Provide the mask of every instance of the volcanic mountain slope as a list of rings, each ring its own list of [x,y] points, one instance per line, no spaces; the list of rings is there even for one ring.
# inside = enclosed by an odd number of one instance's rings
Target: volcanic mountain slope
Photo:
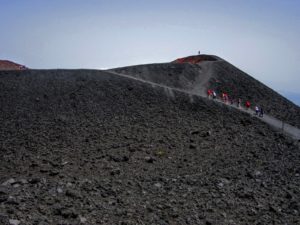
[[[0,70],[23,70],[28,69],[25,66],[15,63],[11,61],[5,60],[0,60]]]
[[[0,72],[0,163],[0,224],[118,224],[300,224],[300,163],[300,155],[299,146],[289,138],[275,131],[257,119],[232,108],[226,107],[200,97],[190,95],[101,71],[75,70],[62,70],[36,71],[29,70],[17,72]]]
[[[250,76],[219,57],[207,55],[201,55],[197,56],[192,56],[175,60],[171,63],[155,64],[133,66],[113,69],[112,71],[123,74],[136,77],[172,87],[174,87],[195,93],[200,94],[204,96],[208,88],[214,89],[219,95],[223,92],[227,92],[232,97],[236,100],[240,97],[244,102],[248,100],[252,103],[253,107],[256,105],[263,107],[266,113],[286,122],[294,126],[300,127],[300,108],[296,105],[260,82]]]

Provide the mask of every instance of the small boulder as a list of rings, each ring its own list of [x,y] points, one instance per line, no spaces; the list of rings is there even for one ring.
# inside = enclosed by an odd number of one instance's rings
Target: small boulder
[[[66,196],[67,196],[71,198],[79,198],[80,197],[79,193],[75,192],[77,191],[71,190],[70,189],[66,191]]]
[[[157,188],[161,188],[162,186],[162,184],[160,183],[156,183],[153,185]]]
[[[63,194],[63,189],[59,187],[57,189],[57,193],[61,194],[62,192]]]
[[[110,173],[112,176],[119,175],[121,172],[122,171],[118,168],[115,169],[110,172]]]
[[[41,180],[40,178],[33,178],[29,180],[29,183],[32,184],[36,184],[42,181]]]
[[[16,183],[16,180],[14,178],[10,178],[10,179],[6,181],[3,183],[1,184],[4,186],[12,185]]]
[[[80,222],[81,223],[83,224],[87,222],[87,219],[85,217],[79,216]]]
[[[146,162],[148,163],[152,163],[156,160],[154,158],[150,156],[146,156],[145,159]]]
[[[190,134],[193,135],[199,134],[201,132],[198,130],[193,130],[195,131],[191,131]]]
[[[197,145],[195,144],[190,144],[189,148],[192,149],[196,149],[197,147]]]
[[[9,224],[12,225],[18,225],[22,222],[21,221],[14,219],[9,219]]]

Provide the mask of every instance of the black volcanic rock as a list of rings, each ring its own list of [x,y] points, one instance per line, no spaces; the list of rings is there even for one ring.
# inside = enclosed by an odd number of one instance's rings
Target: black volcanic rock
[[[264,108],[265,113],[269,114],[294,126],[300,127],[300,108],[296,105],[273,90],[252,77],[230,64],[223,60],[214,62],[213,73],[213,78],[210,79],[209,86],[216,89],[218,93],[227,92],[236,99],[241,97],[244,101],[249,100],[252,104],[254,108],[256,104]]]
[[[243,105],[248,99],[252,104],[253,109],[257,105],[263,108],[266,113],[294,126],[300,127],[300,108],[296,105],[257,80],[237,68],[224,60],[216,56],[202,55],[197,56],[192,56],[176,60],[171,63],[150,64],[116,68],[111,70],[111,71],[160,84],[198,94],[206,95],[207,89],[215,89],[219,96],[220,96],[222,92],[227,92],[231,98],[233,98],[235,103],[241,97]]]
[[[217,103],[200,97],[160,87],[101,71],[79,70],[27,70],[20,72],[0,72],[0,185],[13,178],[14,182],[25,181],[16,186],[8,184],[1,187],[0,220],[2,224],[9,224],[9,220],[18,220],[22,224],[141,224],[299,224],[300,181],[299,172],[300,153],[298,144],[284,135],[278,133],[256,118],[234,109],[226,110]],[[197,148],[189,148],[192,143]]]

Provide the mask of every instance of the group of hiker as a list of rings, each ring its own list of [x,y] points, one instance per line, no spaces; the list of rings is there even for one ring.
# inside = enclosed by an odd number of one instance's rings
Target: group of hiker
[[[242,106],[242,102],[241,98],[238,98],[236,101],[235,99],[230,97],[226,92],[223,92],[221,95],[221,99],[225,104],[229,104],[233,105],[236,102],[237,107],[239,108]],[[263,117],[264,113],[263,107],[255,106],[255,115],[260,116],[258,117]],[[208,88],[207,93],[208,98],[217,99],[217,94],[215,90],[209,89]],[[251,104],[249,100],[245,101],[245,106],[246,110],[249,110],[251,106]]]

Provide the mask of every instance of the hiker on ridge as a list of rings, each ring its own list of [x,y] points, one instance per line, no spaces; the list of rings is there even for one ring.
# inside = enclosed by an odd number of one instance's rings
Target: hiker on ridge
[[[251,105],[249,101],[246,101],[245,105],[247,110],[249,110],[249,109]]]
[[[264,113],[263,108],[261,106],[259,112],[259,117],[263,117]]]
[[[235,104],[234,103],[234,101],[233,97],[230,97],[229,100],[231,105]]]
[[[228,95],[225,91],[222,95],[222,96],[224,103],[227,103],[228,101]]]
[[[257,115],[258,116],[260,111],[258,106],[255,106],[255,115]]]
[[[223,91],[222,96],[222,101],[225,102],[225,93]]]
[[[216,99],[217,97],[217,95],[215,91],[213,91],[212,96],[213,94],[213,99]]]
[[[242,102],[240,98],[239,98],[237,102],[237,107],[240,108],[241,106],[241,102]]]
[[[210,98],[212,96],[213,92],[211,89],[208,89],[207,92],[207,97]]]
[[[229,102],[229,98],[228,93],[225,93],[225,100],[228,105]]]

